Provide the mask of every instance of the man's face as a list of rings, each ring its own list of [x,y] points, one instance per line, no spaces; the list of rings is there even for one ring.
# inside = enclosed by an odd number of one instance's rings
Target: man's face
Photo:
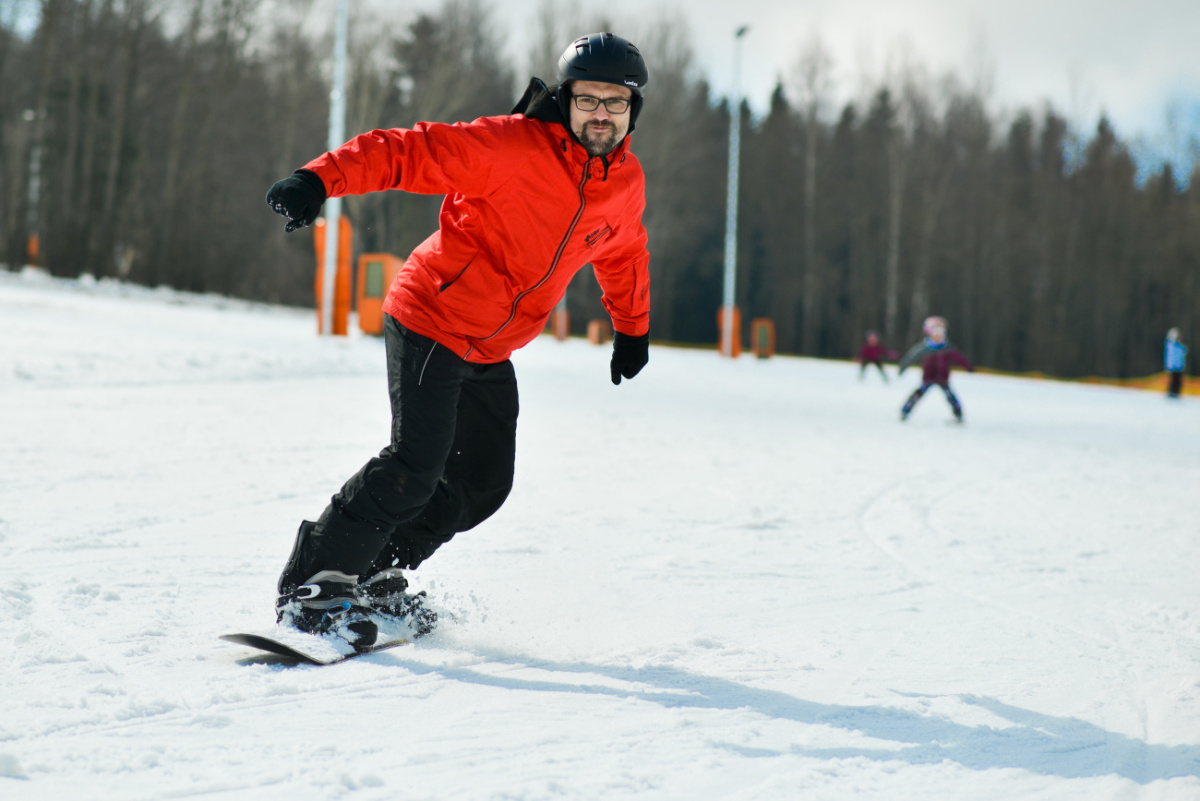
[[[628,131],[631,115],[629,107],[620,113],[611,113],[602,101],[594,111],[583,111],[576,104],[575,97],[592,97],[603,101],[609,98],[632,99],[632,91],[627,87],[607,83],[586,81],[573,81],[569,87],[572,97],[570,105],[570,125],[572,131],[591,156],[607,155],[623,140]]]

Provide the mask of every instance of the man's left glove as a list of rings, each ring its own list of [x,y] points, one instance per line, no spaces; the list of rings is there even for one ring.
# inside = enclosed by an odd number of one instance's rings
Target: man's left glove
[[[620,385],[622,376],[627,379],[632,379],[648,362],[649,334],[638,336],[625,335],[619,332],[614,332],[613,353],[611,361],[611,378],[614,385]]]
[[[321,179],[313,171],[300,169],[288,177],[277,182],[271,187],[266,196],[266,201],[274,211],[289,218],[285,231],[290,232],[312,224],[316,219],[327,196],[325,187]]]

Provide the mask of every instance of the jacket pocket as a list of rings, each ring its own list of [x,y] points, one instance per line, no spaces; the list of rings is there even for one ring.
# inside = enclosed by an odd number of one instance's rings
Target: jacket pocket
[[[607,239],[612,232],[611,227],[606,223],[602,222],[600,227],[584,236],[584,244],[588,249],[592,249]]]
[[[445,281],[439,286],[438,291],[440,293],[444,292],[456,283],[461,278],[474,261],[474,257],[472,257],[462,268],[459,272],[449,279]]]

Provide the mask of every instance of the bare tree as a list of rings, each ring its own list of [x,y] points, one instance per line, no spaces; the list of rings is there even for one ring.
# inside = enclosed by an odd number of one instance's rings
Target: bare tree
[[[206,7],[209,0],[191,0],[190,11],[181,44],[183,60],[179,86],[174,98],[174,112],[166,156],[165,173],[161,184],[163,216],[157,239],[156,257],[163,258],[172,239],[176,200],[179,194],[180,172],[184,154],[184,139],[189,118],[189,111],[199,66],[199,50]]]
[[[898,332],[901,285],[901,239],[906,183],[908,179],[909,162],[908,153],[918,114],[916,107],[921,95],[919,70],[906,47],[902,47],[897,57],[898,64],[890,70],[889,83],[892,88],[891,94],[898,100],[896,120],[887,141],[887,251],[885,273],[886,298],[885,317],[885,337],[893,342]]]
[[[118,190],[124,170],[126,132],[140,65],[140,49],[143,32],[148,23],[149,5],[148,0],[129,0],[119,39],[120,43],[119,55],[115,65],[113,87],[114,104],[109,135],[109,156],[105,172],[105,185],[96,226],[92,225],[89,243],[89,264],[94,265],[93,271],[102,274],[113,274],[118,267],[112,257],[118,205]]]
[[[420,121],[455,121],[473,118],[484,113],[505,113],[510,109],[515,90],[512,70],[501,59],[502,48],[491,23],[491,11],[479,0],[447,0],[437,16],[420,15],[410,28],[410,37],[397,43],[396,54],[404,77],[411,79],[408,107],[411,117],[408,124]]]
[[[917,173],[914,188],[917,211],[916,250],[911,279],[911,293],[908,318],[910,330],[933,311],[930,307],[930,283],[938,230],[956,168],[963,157],[926,97],[914,86],[910,86],[907,95],[913,126],[913,133],[909,157]],[[947,87],[944,91],[953,92],[953,88]]]
[[[728,124],[722,109],[712,109],[706,87],[696,80],[690,29],[685,18],[675,16],[623,29],[621,34],[637,45],[647,61],[650,79],[631,144],[646,173],[646,210],[643,220],[648,232],[651,253],[650,272],[654,335],[670,339],[685,330],[714,331],[718,297],[707,298],[703,289],[716,279],[720,249],[710,249],[716,235],[718,244],[724,205],[724,171],[712,169],[712,164],[724,162],[723,148]],[[679,136],[680,125],[688,127],[688,136]]]
[[[529,51],[526,56],[529,74],[542,79],[548,84],[555,83],[558,59],[568,44],[576,37],[592,31],[589,27],[591,23],[579,0],[540,0],[534,20],[535,34],[532,39]]]
[[[68,0],[42,0],[41,11],[41,23],[39,27],[37,97],[34,109],[33,131],[30,143],[28,176],[29,190],[28,213],[29,217],[28,230],[31,235],[44,234],[49,193],[42,190],[46,157],[47,120],[49,112],[51,86],[55,76],[55,65],[57,61],[58,31],[63,17],[68,11]],[[43,242],[48,240],[43,235]]]
[[[833,87],[833,57],[821,38],[814,33],[801,51],[794,66],[792,84],[794,96],[804,116],[804,185],[802,215],[803,245],[803,273],[802,286],[803,312],[802,353],[817,353],[820,327],[819,308],[821,266],[817,262],[816,222],[817,208],[817,153],[822,131],[821,118],[829,102]]]

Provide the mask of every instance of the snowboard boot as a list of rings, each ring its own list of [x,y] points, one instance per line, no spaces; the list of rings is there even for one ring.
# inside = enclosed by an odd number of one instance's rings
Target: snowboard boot
[[[429,634],[436,625],[437,613],[423,606],[427,594],[423,591],[415,594],[407,594],[408,583],[400,569],[392,567],[380,571],[358,584],[357,593],[360,602],[375,613],[392,618],[405,620],[412,631],[414,638]]]
[[[332,570],[324,570],[315,574],[303,584],[280,595],[277,601],[277,622],[314,635],[333,635],[345,640],[356,648],[366,648],[374,644],[377,636],[377,625],[368,618],[370,610],[362,605],[356,593],[356,577]]]

